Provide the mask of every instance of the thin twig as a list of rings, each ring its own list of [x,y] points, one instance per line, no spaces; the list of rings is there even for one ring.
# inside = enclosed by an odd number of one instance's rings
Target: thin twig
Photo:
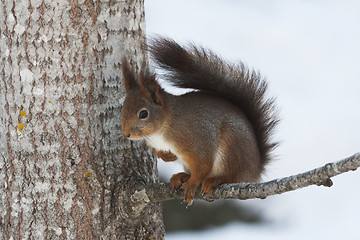
[[[259,198],[263,199],[269,196],[291,191],[313,185],[321,185],[329,187],[332,186],[331,178],[335,176],[351,170],[354,171],[360,167],[360,153],[356,153],[350,157],[336,162],[326,164],[322,167],[318,168],[299,174],[262,183],[246,183],[224,184],[215,189],[211,195],[202,195],[199,189],[196,191],[194,199],[200,199],[208,201],[212,201],[218,199],[239,199],[243,200],[248,199]],[[132,198],[133,202],[137,204],[142,204],[152,202],[159,202],[174,199],[183,199],[183,190],[171,190],[169,183],[157,183],[159,184],[148,185],[137,190],[135,192]]]

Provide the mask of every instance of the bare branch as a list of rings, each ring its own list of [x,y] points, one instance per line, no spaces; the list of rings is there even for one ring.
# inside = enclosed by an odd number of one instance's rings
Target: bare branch
[[[360,153],[356,153],[350,157],[336,162],[326,164],[322,167],[318,168],[299,174],[262,183],[247,183],[225,184],[222,185],[213,191],[212,195],[202,195],[199,189],[196,192],[194,199],[200,199],[208,201],[212,201],[218,199],[239,199],[243,200],[248,199],[259,198],[263,199],[269,196],[295,190],[312,185],[321,185],[329,187],[332,186],[332,182],[331,178],[335,176],[351,170],[354,171],[360,167]],[[160,183],[158,184],[148,185],[137,190],[133,196],[132,201],[137,204],[142,204],[152,202],[159,202],[174,199],[182,199],[183,195],[183,190],[171,190],[169,183]]]

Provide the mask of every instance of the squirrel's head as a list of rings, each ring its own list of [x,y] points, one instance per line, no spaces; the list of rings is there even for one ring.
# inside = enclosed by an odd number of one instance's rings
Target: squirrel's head
[[[121,114],[122,135],[132,140],[145,138],[147,136],[158,131],[163,124],[165,115],[164,107],[165,103],[163,98],[164,94],[164,90],[160,86],[155,79],[155,74],[151,74],[147,68],[143,67],[138,75],[133,72],[129,67],[127,61],[123,58],[122,65],[122,75],[124,87],[125,87],[126,95]]]

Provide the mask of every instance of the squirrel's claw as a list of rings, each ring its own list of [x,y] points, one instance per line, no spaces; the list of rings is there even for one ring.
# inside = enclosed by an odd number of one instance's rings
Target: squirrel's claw
[[[195,196],[195,191],[197,186],[198,185],[189,183],[189,181],[186,182],[181,185],[181,189],[184,189],[184,195],[183,200],[187,202],[188,206],[192,205],[194,194]]]
[[[201,191],[202,195],[208,195],[212,193],[213,189],[211,185],[202,184]]]
[[[212,194],[212,193],[214,189],[215,188],[221,185],[221,184],[226,182],[226,180],[220,177],[215,178],[215,177],[211,178],[208,178],[203,180],[202,182],[201,193],[204,195],[208,195]]]
[[[193,201],[191,198],[189,203],[189,200],[182,199],[181,204],[185,204],[186,206],[185,207],[187,208],[192,205]]]
[[[187,208],[192,205],[193,201],[194,192],[196,191],[193,191],[185,189],[185,193],[183,198],[183,202],[185,202],[187,204],[186,207]]]

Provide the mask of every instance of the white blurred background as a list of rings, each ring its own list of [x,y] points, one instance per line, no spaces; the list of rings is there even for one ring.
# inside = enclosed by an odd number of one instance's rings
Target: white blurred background
[[[337,1],[333,0],[209,0],[146,0],[145,4],[146,14],[146,26],[148,35],[160,34],[173,38],[180,43],[193,42],[210,48],[228,60],[245,62],[248,66],[260,71],[269,83],[271,96],[276,96],[281,119],[275,138],[282,142],[275,152],[278,158],[269,165],[264,181],[299,173],[342,159],[360,151],[360,1],[354,0]],[[243,200],[240,204],[256,209],[262,213],[266,221],[260,224],[250,224],[235,222],[222,227],[196,232],[178,232],[166,234],[166,240],[181,239],[266,239],[360,239],[360,170],[333,178],[334,185],[330,188],[314,186],[261,200]],[[168,179],[174,173],[179,171],[179,167],[169,163],[159,162],[159,172]]]

